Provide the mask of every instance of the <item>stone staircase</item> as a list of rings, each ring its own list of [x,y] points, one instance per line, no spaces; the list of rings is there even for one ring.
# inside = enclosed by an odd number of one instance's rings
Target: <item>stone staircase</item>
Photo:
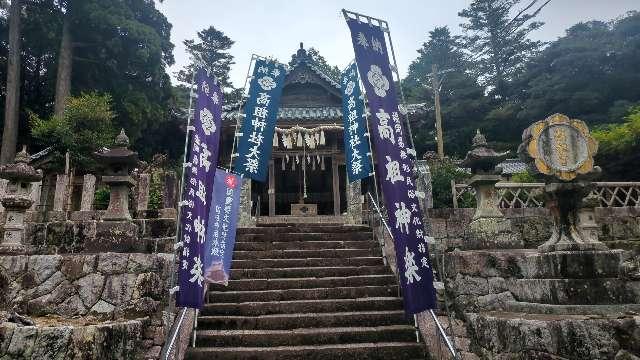
[[[417,342],[413,323],[405,318],[401,300],[398,296],[397,281],[389,267],[384,265],[379,246],[372,238],[370,229],[364,226],[292,224],[273,225],[263,227],[239,229],[229,287],[211,286],[198,320],[196,347],[188,350],[186,359],[345,359],[425,359],[424,345]]]

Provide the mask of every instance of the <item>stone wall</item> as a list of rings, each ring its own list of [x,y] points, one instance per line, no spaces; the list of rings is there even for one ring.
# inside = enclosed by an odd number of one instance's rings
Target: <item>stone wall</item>
[[[611,248],[617,248],[631,250],[640,250],[640,208],[628,207],[619,208],[596,208],[596,221],[600,227],[599,239],[604,242]],[[464,242],[469,236],[469,225],[475,209],[456,208],[458,209],[447,208],[449,209],[429,209],[426,215],[431,223],[433,231],[433,237],[449,249],[454,249]],[[501,209],[506,217],[511,221],[513,231],[523,240],[526,248],[535,248],[550,238],[552,219],[546,208],[515,208],[513,209]]]
[[[98,359],[105,360],[140,359],[145,357],[145,350],[142,346],[146,320],[130,320],[110,323],[91,325],[54,325],[45,327],[27,326],[21,326],[7,322],[0,322],[0,359],[37,359],[41,360],[58,359]]]
[[[168,289],[172,268],[172,254],[144,254],[100,253],[102,254],[26,255],[0,256],[0,311],[14,311],[29,316],[37,326],[18,327],[14,324],[0,321],[0,359],[7,355],[11,358],[29,358],[41,351],[54,351],[41,359],[76,358],[85,359],[109,359],[158,358],[173,316],[163,311],[168,305]],[[40,340],[50,344],[59,344],[48,350],[39,349]],[[109,356],[101,357],[105,351],[109,351]],[[56,319],[54,326],[49,323]]]

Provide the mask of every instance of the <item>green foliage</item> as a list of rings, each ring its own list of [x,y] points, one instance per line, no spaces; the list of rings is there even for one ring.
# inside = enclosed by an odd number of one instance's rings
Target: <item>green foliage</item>
[[[224,87],[232,88],[229,78],[229,72],[233,63],[233,56],[228,52],[235,42],[232,40],[221,31],[212,26],[211,27],[202,30],[197,33],[198,39],[185,40],[183,43],[193,62],[178,72],[177,76],[178,80],[188,84],[192,84],[193,75],[196,68],[196,64],[204,64],[210,69]]]
[[[468,143],[459,141],[463,139],[471,139],[476,128],[476,124],[481,121],[489,110],[489,101],[484,95],[484,90],[469,72],[468,63],[465,59],[460,38],[452,35],[447,27],[438,27],[429,33],[429,39],[418,51],[419,57],[410,64],[408,74],[403,83],[403,88],[409,102],[425,102],[432,103],[433,95],[431,77],[433,64],[444,73],[439,76],[443,79],[440,93],[443,121],[445,150],[448,154],[463,157],[468,149]],[[415,129],[417,153],[436,149],[435,138],[434,111],[429,111],[427,116]]]
[[[114,114],[111,108],[111,96],[93,93],[89,93],[69,98],[63,118],[54,116],[48,119],[39,118],[35,113],[31,113],[31,125],[33,137],[42,145],[46,147],[53,147],[58,153],[55,164],[59,169],[64,167],[64,154],[69,150],[74,167],[81,171],[88,171],[93,170],[96,164],[92,157],[93,153],[103,147],[111,145],[115,137],[116,132],[112,124]]]
[[[611,124],[593,131],[593,135],[599,142],[599,152],[603,154],[623,154],[634,150],[640,143],[640,107],[636,107],[630,110],[629,115],[625,118],[625,122],[621,124]]]
[[[462,170],[452,163],[450,162],[445,162],[432,165],[430,170],[432,179],[433,204],[434,208],[452,208],[453,206],[451,185],[451,181],[454,180],[458,183],[462,182],[470,177],[470,174]],[[471,194],[466,194],[458,203],[459,207],[473,207],[475,200]]]
[[[512,14],[523,4],[523,0],[473,0],[469,7],[461,11],[458,15],[468,21],[460,25],[464,31],[464,41],[466,50],[471,54],[474,64],[474,71],[483,84],[499,99],[507,99],[510,92],[508,83],[524,71],[526,62],[538,52],[543,44],[538,41],[533,41],[527,37],[531,32],[540,28],[544,24],[534,20],[538,14],[539,10],[530,13],[522,12],[512,19]]]
[[[105,187],[96,190],[94,196],[94,209],[97,210],[106,210],[108,206],[110,197],[110,192],[109,188]]]
[[[511,182],[518,183],[532,183],[537,182],[537,179],[527,170],[521,172],[513,174],[511,178]]]

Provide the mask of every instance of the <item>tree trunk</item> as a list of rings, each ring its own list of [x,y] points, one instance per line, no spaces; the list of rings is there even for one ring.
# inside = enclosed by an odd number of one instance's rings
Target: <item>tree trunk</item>
[[[58,59],[58,65],[55,96],[55,105],[54,116],[63,116],[67,99],[71,92],[72,57],[73,57],[72,39],[71,30],[71,17],[70,8],[68,7],[65,15],[63,24],[62,37]]]
[[[9,19],[9,49],[7,74],[5,111],[4,126],[0,156],[0,165],[13,162],[16,151],[19,122],[20,79],[21,45],[20,32],[21,0],[11,0]]]

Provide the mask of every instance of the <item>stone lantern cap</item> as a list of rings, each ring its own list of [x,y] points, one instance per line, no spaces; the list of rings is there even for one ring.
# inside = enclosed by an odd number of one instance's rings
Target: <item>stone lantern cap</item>
[[[26,150],[26,146],[23,146],[23,148],[15,157],[14,163],[0,166],[0,178],[15,182],[34,182],[39,181],[43,178],[42,170],[37,170],[29,164],[30,157]]]
[[[508,158],[509,151],[500,153],[489,147],[485,136],[481,134],[478,128],[476,134],[474,137],[472,143],[472,149],[467,153],[465,158],[461,164],[462,166],[471,168],[473,173],[481,173],[483,174],[496,172],[495,166]]]
[[[103,152],[97,152],[93,155],[103,163],[109,165],[136,165],[138,161],[138,153],[128,149],[129,143],[129,138],[125,133],[123,128],[115,140],[114,148],[108,150]]]

